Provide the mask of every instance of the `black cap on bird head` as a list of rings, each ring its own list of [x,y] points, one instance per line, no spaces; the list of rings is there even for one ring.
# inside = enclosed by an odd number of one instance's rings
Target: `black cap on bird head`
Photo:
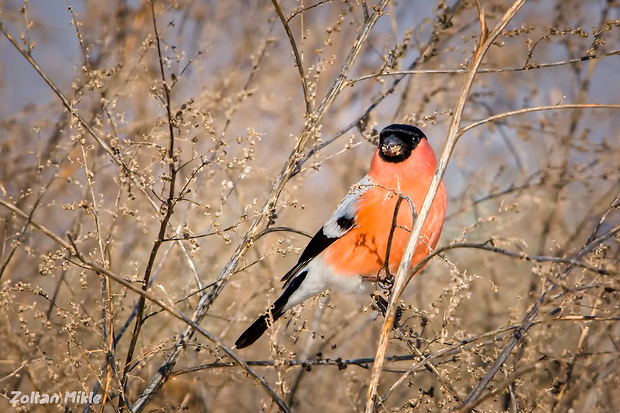
[[[380,158],[384,161],[394,163],[398,163],[407,160],[423,138],[426,139],[426,137],[420,129],[412,125],[398,124],[393,124],[386,127],[380,132],[379,151]]]

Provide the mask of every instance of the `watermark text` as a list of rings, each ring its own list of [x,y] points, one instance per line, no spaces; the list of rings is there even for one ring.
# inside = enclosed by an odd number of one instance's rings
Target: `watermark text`
[[[11,391],[11,396],[10,403],[15,404],[56,404],[60,403],[67,404],[97,404],[101,403],[102,398],[102,394],[87,393],[83,391],[65,391],[64,396],[60,393],[55,393],[51,394],[36,392],[25,393],[18,391]]]

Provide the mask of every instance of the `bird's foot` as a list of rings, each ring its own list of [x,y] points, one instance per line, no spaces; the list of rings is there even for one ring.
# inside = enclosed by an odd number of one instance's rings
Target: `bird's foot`
[[[388,301],[381,295],[377,293],[373,293],[371,296],[375,308],[385,317],[387,311],[388,305]],[[402,317],[402,309],[399,305],[396,310],[393,328],[397,328],[398,324]]]

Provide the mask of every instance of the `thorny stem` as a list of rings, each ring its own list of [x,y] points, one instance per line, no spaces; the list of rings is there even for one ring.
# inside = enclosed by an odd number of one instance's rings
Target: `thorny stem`
[[[464,339],[431,353],[425,354],[411,354],[388,356],[385,361],[393,363],[403,361],[419,360],[416,365],[406,370],[399,368],[385,368],[385,371],[396,373],[406,373],[383,395],[382,400],[387,399],[394,389],[415,372],[428,371],[427,364],[444,356],[452,356],[448,359],[434,361],[432,365],[439,365],[454,362],[453,356],[461,353],[463,348],[467,349],[469,345],[478,342],[485,345],[496,343],[504,340],[507,334],[518,329],[520,325],[515,324],[502,327]],[[245,360],[248,366],[259,367],[272,367],[279,365],[294,367],[310,368],[316,366],[335,366],[342,369],[348,366],[357,366],[363,369],[369,369],[375,359],[371,357],[365,357],[353,359],[332,358],[305,359],[265,360]],[[543,325],[552,322],[613,322],[620,321],[620,317],[590,316],[578,316],[571,315],[547,320],[536,320],[532,325]],[[170,374],[170,378],[205,370],[232,368],[238,367],[235,362],[216,361],[210,363],[183,368],[174,371]],[[581,353],[585,355],[607,354],[611,352],[602,351],[594,353]]]

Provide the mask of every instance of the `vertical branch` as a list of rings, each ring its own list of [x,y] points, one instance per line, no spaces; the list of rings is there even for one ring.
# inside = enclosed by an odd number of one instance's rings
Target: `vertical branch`
[[[115,365],[114,324],[114,310],[112,298],[112,286],[109,278],[101,278],[102,310],[102,340],[105,346],[106,353],[104,391],[104,405],[107,398],[109,389],[111,382],[111,373]],[[100,259],[103,267],[110,269],[110,260],[106,260],[106,252],[107,248],[104,243],[102,236],[100,210],[93,186],[94,171],[88,168],[88,161],[85,149],[82,142],[81,149],[83,164],[87,185],[92,201],[92,206],[91,210],[95,226],[97,239],[99,245]],[[121,400],[125,398],[123,393]]]
[[[166,160],[169,167],[169,188],[167,198],[162,206],[164,216],[161,222],[157,238],[151,250],[142,281],[142,290],[146,292],[148,290],[150,277],[152,272],[159,248],[165,240],[166,230],[169,222],[174,210],[175,202],[175,185],[177,172],[177,168],[175,162],[175,147],[174,122],[171,105],[171,95],[169,86],[167,84],[163,58],[161,48],[161,39],[157,28],[157,24],[154,7],[154,1],[150,1],[152,19],[154,30],[163,90],[164,90],[165,102],[169,132],[168,158]],[[144,322],[145,295],[141,295],[139,299],[136,318],[133,331],[128,349],[122,376],[122,388],[126,390],[128,375],[140,332]]]
[[[296,65],[298,69],[304,97],[306,108],[306,114],[309,115],[312,111],[310,99],[308,91],[307,82],[303,66],[303,62],[301,57],[292,32],[288,23],[277,1],[278,0],[272,0],[272,3],[285,30],[291,46],[294,56]]]
[[[485,55],[496,38],[525,2],[525,0],[516,0],[498,22],[493,30],[487,37],[485,33],[481,34],[480,42],[472,60],[464,82],[450,127],[447,139],[434,176],[409,238],[403,257],[396,276],[393,292],[390,298],[374,362],[371,371],[371,376],[367,395],[365,411],[369,413],[374,411],[379,380],[382,372],[390,334],[394,321],[398,303],[406,286],[414,274],[409,273],[412,256],[419,241],[423,225],[440,184],[453,150],[460,136],[460,124],[464,109],[475,77]],[[483,30],[486,26],[484,17],[481,17],[481,26]]]

